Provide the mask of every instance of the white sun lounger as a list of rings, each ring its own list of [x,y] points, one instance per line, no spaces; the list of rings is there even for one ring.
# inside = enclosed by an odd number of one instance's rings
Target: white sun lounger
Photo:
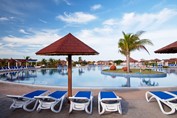
[[[67,93],[67,91],[56,91],[46,96],[36,96],[35,98],[39,100],[39,104],[37,108],[37,111],[40,111],[42,109],[52,109],[50,110],[56,113],[60,112],[63,104],[63,102]],[[59,104],[59,108],[56,108],[56,105]]]
[[[147,91],[145,95],[147,102],[151,102],[153,100],[151,99],[156,99],[156,100],[158,103],[161,110],[164,114],[171,114],[175,113],[175,112],[177,109],[177,103],[173,102],[176,100],[177,100],[177,91]],[[167,112],[164,108],[164,105],[168,107],[169,108],[171,109],[168,111]]]
[[[90,91],[78,91],[80,92],[76,93],[77,94],[72,97],[69,97],[71,104],[70,102],[70,106],[69,113],[73,112],[72,111],[72,110],[76,110],[79,111],[84,110],[87,112],[85,113],[91,114],[92,112],[92,105],[93,99],[92,92]],[[90,109],[89,111],[89,107],[90,105]]]
[[[100,115],[104,113],[106,111],[111,111],[109,112],[117,111],[121,114],[122,114],[121,101],[122,99],[113,92],[111,90],[110,92],[106,91],[101,91],[100,93],[99,91],[98,100],[98,112]]]
[[[13,99],[13,103],[11,104],[10,109],[22,108],[26,111],[30,112],[35,110],[36,107],[38,102],[38,101],[33,97],[38,96],[43,94],[48,91],[46,90],[37,90],[23,95],[22,96],[16,95],[8,95],[6,96]],[[29,105],[33,103],[34,102],[36,103],[34,105],[31,109],[26,107],[30,106]]]

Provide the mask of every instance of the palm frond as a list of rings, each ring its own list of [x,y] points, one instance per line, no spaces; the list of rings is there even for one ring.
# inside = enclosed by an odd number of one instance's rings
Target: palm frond
[[[144,33],[146,32],[144,31],[139,31],[134,35],[137,35],[139,37]]]

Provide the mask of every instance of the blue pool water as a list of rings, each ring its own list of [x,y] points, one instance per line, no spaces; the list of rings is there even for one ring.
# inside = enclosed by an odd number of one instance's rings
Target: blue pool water
[[[107,67],[102,67],[94,66],[91,67],[87,66],[89,67],[77,68],[73,68],[72,73],[73,87],[86,87],[90,88],[94,87],[103,88],[109,88],[130,87],[144,87],[151,86],[168,87],[166,86],[172,87],[176,87],[177,85],[177,69],[159,70],[167,73],[167,77],[155,78],[147,78],[131,77],[127,77],[113,76],[101,74],[101,70],[106,68]],[[67,71],[65,70],[51,69],[36,69],[38,70],[23,71],[0,74],[0,80],[7,81],[9,81],[17,83],[30,84],[35,85],[54,86],[67,87],[67,82],[68,84],[67,77]]]

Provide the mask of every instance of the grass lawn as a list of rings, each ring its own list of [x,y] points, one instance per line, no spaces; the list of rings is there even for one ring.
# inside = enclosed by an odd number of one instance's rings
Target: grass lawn
[[[150,69],[144,69],[146,70],[141,70],[141,74],[160,74],[164,72],[162,72],[154,71]],[[102,71],[109,72],[122,73],[126,73],[128,72],[121,70],[123,69],[111,70],[107,69]],[[129,69],[132,71],[129,73],[140,73],[140,69]]]

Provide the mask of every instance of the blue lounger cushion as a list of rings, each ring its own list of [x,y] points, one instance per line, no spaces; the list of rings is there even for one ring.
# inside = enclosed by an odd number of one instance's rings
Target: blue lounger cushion
[[[67,93],[67,91],[56,91],[52,93],[48,95],[48,96],[52,97],[56,99],[60,99],[61,97]]]
[[[34,91],[30,93],[24,95],[24,97],[30,98],[34,98],[34,96],[38,96],[42,94],[48,90],[37,90],[35,91]]]
[[[165,100],[170,99],[175,97],[162,91],[149,91],[160,98]]]
[[[177,95],[177,91],[167,91],[173,94]]]
[[[100,93],[101,99],[106,98],[117,98],[117,96],[112,92],[105,92],[101,91]]]
[[[80,91],[74,96],[77,97],[85,97],[89,99],[90,99],[91,93],[91,91]]]

